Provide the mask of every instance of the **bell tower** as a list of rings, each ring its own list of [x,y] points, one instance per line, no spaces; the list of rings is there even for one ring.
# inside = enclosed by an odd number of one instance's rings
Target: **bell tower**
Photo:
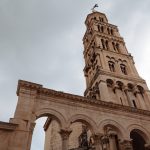
[[[150,102],[148,93],[148,88],[145,81],[139,75],[136,69],[132,55],[128,51],[125,44],[124,39],[121,37],[117,26],[109,23],[107,18],[105,14],[98,12],[93,12],[88,15],[85,22],[86,30],[85,34],[83,38],[84,50],[84,54],[85,64],[84,73],[86,80],[86,89],[83,95],[89,98],[96,99],[108,102],[120,104],[122,105],[134,107],[138,109],[143,109],[147,110],[150,109]]]

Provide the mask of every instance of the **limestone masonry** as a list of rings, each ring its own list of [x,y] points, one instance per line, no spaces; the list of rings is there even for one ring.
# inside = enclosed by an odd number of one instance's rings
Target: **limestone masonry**
[[[0,150],[30,150],[32,137],[36,119],[47,115],[48,118],[44,126],[45,134],[45,150],[150,150],[150,92],[145,81],[139,75],[135,67],[133,58],[126,48],[124,40],[120,35],[117,26],[110,24],[105,14],[95,11],[88,15],[85,22],[86,28],[86,32],[83,38],[84,50],[84,56],[85,62],[84,73],[86,80],[86,89],[84,93],[84,97],[56,91],[44,88],[42,85],[21,80],[19,79],[17,91],[18,101],[15,113],[13,118],[10,118],[9,123],[4,122],[0,122]]]

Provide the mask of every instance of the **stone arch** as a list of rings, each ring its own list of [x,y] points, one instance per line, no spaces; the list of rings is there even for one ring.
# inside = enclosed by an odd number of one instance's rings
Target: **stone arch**
[[[121,88],[121,91],[124,87],[124,83],[121,81],[116,81],[116,83],[120,90]]]
[[[35,111],[35,115],[36,117],[34,121],[39,118],[45,116],[52,117],[53,119],[57,120],[61,128],[65,128],[67,123],[66,124],[66,120],[63,115],[59,112],[55,110],[48,108],[43,108],[45,109],[41,109],[36,112]]]
[[[87,116],[83,114],[77,114],[75,115],[70,117],[70,119],[68,121],[68,126],[69,126],[73,123],[77,122],[81,122],[87,125],[88,125],[89,129],[91,130],[93,134],[96,133],[97,133],[97,125],[93,119],[88,116]]]
[[[114,81],[111,79],[106,79],[107,86],[112,87],[114,85]]]
[[[129,139],[130,137],[130,135],[131,131],[135,131],[142,136],[144,140],[148,143],[150,139],[150,135],[149,131],[142,126],[141,125],[133,124],[131,126],[130,124],[127,128],[127,130],[128,134],[127,132]]]
[[[106,126],[108,126],[109,124],[109,126],[114,128],[115,129],[116,129],[119,134],[120,138],[122,138],[123,139],[125,135],[123,134],[127,132],[126,131],[123,127],[122,125],[121,125],[116,121],[109,119],[105,119],[103,120],[99,123],[98,130],[99,128],[100,132],[104,132],[105,125]]]
[[[140,93],[144,93],[144,89],[141,85],[137,85],[137,87],[140,92]]]
[[[134,86],[132,83],[128,83],[127,86],[129,90],[133,90]]]

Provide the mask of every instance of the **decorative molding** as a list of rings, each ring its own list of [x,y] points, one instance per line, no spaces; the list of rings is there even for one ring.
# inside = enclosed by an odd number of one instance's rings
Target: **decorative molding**
[[[150,111],[146,110],[139,109],[127,106],[119,105],[121,104],[116,104],[111,102],[107,102],[95,99],[88,98],[81,96],[71,94],[58,91],[53,90],[51,89],[43,88],[42,85],[37,84],[25,81],[21,81],[23,80],[19,81],[19,89],[22,85],[25,88],[29,89],[33,89],[33,87],[36,91],[37,89],[37,97],[39,94],[39,96],[41,95],[53,97],[52,96],[59,98],[70,99],[74,101],[75,102],[82,103],[86,103],[92,105],[98,105],[96,106],[101,107],[117,111],[129,112],[130,113],[139,114],[147,116],[150,116]]]
[[[0,120],[0,130],[3,129],[1,130],[6,130],[13,131],[17,128],[18,124],[9,123],[5,122],[1,122]]]
[[[42,88],[42,85],[30,82],[22,80],[19,80],[18,82],[17,93],[16,91],[18,97],[19,95],[20,89],[22,88],[29,89],[33,89],[31,90],[35,89],[33,90],[39,90],[37,89]]]

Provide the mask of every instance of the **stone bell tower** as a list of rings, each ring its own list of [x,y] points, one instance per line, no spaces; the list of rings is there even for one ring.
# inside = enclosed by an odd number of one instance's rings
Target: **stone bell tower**
[[[98,12],[93,12],[87,16],[85,23],[87,29],[83,39],[84,47],[84,53],[85,65],[84,72],[86,80],[86,89],[84,95],[89,98],[102,100],[103,101],[115,103],[123,105],[128,106],[134,107],[139,109],[150,110],[150,104],[148,90],[146,83],[139,75],[136,69],[132,55],[128,51],[125,45],[124,39],[120,35],[117,26],[110,24],[105,14]]]

